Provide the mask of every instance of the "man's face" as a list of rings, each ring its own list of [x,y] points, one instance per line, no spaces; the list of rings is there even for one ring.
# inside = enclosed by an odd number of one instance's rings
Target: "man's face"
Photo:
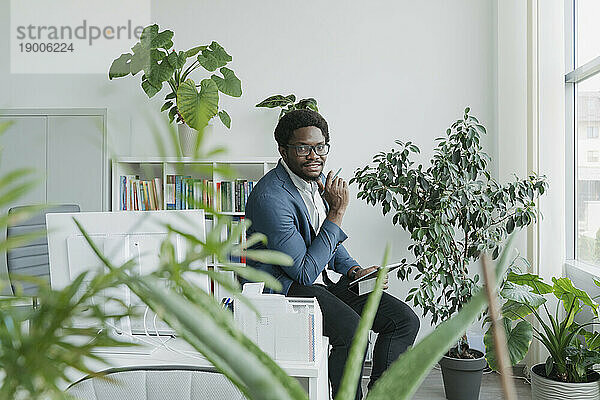
[[[313,146],[326,143],[325,138],[320,129],[314,126],[310,126],[294,130],[287,147],[280,146],[279,151],[283,159],[286,163],[290,170],[303,179],[309,181],[318,179],[323,169],[327,155],[317,155],[314,149],[311,149],[308,155],[298,157],[296,148],[291,146],[308,145]]]

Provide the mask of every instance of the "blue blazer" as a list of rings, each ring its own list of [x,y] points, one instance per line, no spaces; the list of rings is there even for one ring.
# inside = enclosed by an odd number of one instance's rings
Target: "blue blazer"
[[[328,220],[324,221],[317,235],[311,226],[307,208],[298,190],[290,178],[280,159],[277,167],[267,173],[254,187],[247,200],[245,215],[252,223],[247,232],[248,236],[256,232],[264,233],[268,240],[266,246],[261,243],[254,245],[252,249],[266,249],[279,251],[287,254],[293,258],[293,266],[283,267],[247,259],[247,264],[272,275],[283,284],[282,293],[286,294],[293,281],[303,285],[311,285],[327,265],[335,271],[345,275],[351,267],[359,265],[349,254],[341,243],[348,237],[338,225]]]

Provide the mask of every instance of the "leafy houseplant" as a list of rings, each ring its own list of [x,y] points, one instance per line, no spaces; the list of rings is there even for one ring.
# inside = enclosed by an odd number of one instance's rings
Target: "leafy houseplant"
[[[439,137],[430,166],[416,165],[410,155],[421,152],[415,143],[396,141],[399,148],[376,154],[373,159],[374,165],[357,169],[350,183],[357,182],[360,190],[357,196],[372,205],[380,204],[384,215],[392,212],[392,224],[399,225],[409,233],[413,242],[408,248],[414,258],[410,260],[403,259],[397,275],[401,280],[416,279],[419,285],[410,289],[406,300],[422,308],[424,316],[430,314],[434,323],[446,320],[460,310],[478,287],[479,275],[469,275],[468,266],[479,257],[482,252],[490,252],[494,259],[498,257],[507,234],[536,221],[536,198],[546,190],[545,178],[534,175],[501,185],[494,180],[487,169],[489,157],[483,150],[480,141],[481,135],[487,132],[467,107],[463,117],[452,124],[444,137]],[[466,359],[474,357],[464,335],[456,347],[450,351],[449,356]]]
[[[241,83],[233,71],[225,66],[233,59],[215,40],[209,45],[197,46],[185,51],[176,52],[173,48],[173,32],[169,30],[159,31],[158,25],[154,24],[144,28],[140,37],[140,41],[132,47],[132,53],[124,53],[114,60],[109,71],[109,79],[135,75],[142,71],[141,86],[148,97],[152,98],[162,90],[165,82],[170,90],[160,111],[167,111],[171,122],[176,118],[178,122],[184,122],[190,127],[196,130],[202,130],[211,118],[217,115],[228,129],[231,124],[231,118],[225,110],[219,109],[219,92],[234,97],[242,96]],[[197,84],[188,76],[201,66],[210,73],[219,69],[221,76],[214,74]]]
[[[499,295],[506,301],[502,308],[503,322],[507,335],[507,343],[510,350],[511,361],[514,365],[525,357],[533,337],[540,341],[550,354],[545,363],[533,367],[532,391],[536,394],[536,384],[544,378],[563,383],[578,383],[597,382],[588,388],[596,397],[600,396],[600,389],[597,383],[600,376],[592,370],[592,366],[600,362],[600,333],[592,333],[588,328],[595,323],[591,321],[581,324],[574,321],[587,309],[597,319],[599,314],[598,305],[586,292],[573,286],[569,278],[552,278],[552,285],[545,283],[539,276],[532,274],[519,274],[510,272]],[[485,334],[486,356],[489,364],[493,369],[497,369],[496,356],[491,330]],[[571,393],[573,397],[568,397],[570,389],[554,393],[554,398],[584,398],[581,391],[586,390],[586,386],[582,385]],[[547,296],[554,296],[557,303],[552,313],[547,306]],[[535,327],[524,318],[532,313],[541,328]],[[556,383],[544,383],[543,392],[550,393],[550,387],[560,385]],[[565,311],[561,319],[560,305]],[[600,282],[595,280],[596,285],[600,286]]]
[[[273,108],[280,107],[281,109],[279,116],[280,119],[284,115],[293,110],[302,109],[309,109],[318,112],[317,101],[313,98],[300,99],[297,103],[295,94],[291,94],[287,96],[279,95],[274,95],[267,98],[262,101],[256,105],[256,107]]]

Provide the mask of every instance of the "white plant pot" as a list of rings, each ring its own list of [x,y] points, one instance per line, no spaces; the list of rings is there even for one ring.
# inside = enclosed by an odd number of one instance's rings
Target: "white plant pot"
[[[184,157],[189,157],[194,155],[194,149],[198,136],[198,132],[184,123],[185,124],[178,124],[178,133],[181,150]]]
[[[595,372],[596,381],[583,383],[567,383],[555,381],[547,378],[540,374],[544,374],[544,364],[537,364],[532,368],[531,373],[532,400],[600,400],[600,376]]]

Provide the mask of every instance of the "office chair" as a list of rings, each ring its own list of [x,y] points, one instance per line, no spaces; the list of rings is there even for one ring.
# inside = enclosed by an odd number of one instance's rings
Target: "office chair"
[[[11,249],[7,251],[7,269],[10,274],[37,277],[49,281],[50,274],[49,269],[48,242],[46,233],[44,235],[33,240],[22,246]],[[46,231],[46,213],[80,212],[80,207],[77,205],[70,204],[66,205],[50,206],[27,220],[14,223],[9,220],[7,227],[7,240],[11,237],[43,231]],[[18,284],[23,287],[22,294],[29,296],[35,296],[39,290],[35,283],[27,282],[22,282]],[[29,206],[20,206],[9,209],[8,216],[13,214]],[[16,285],[12,285],[14,294]]]
[[[237,388],[223,375],[217,372],[204,370],[200,368],[184,366],[143,366],[114,369],[106,371],[105,379],[97,377],[87,377],[71,385],[65,392],[81,400],[113,400],[117,399],[138,400],[242,400],[246,399]]]

